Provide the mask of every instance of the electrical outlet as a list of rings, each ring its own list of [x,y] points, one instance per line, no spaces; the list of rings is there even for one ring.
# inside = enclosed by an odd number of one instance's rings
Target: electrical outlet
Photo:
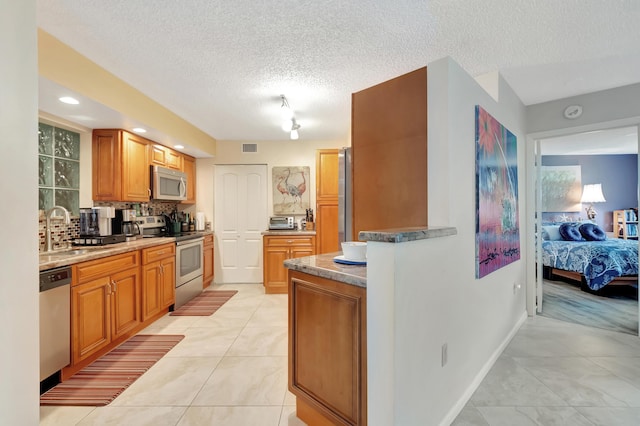
[[[446,343],[442,345],[442,350],[441,363],[443,367],[447,364],[448,358],[448,348],[447,343]]]

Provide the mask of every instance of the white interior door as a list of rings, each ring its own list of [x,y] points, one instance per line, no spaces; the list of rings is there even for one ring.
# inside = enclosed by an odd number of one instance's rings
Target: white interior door
[[[215,191],[214,198],[215,236],[217,243],[217,250],[215,270],[215,283],[257,283],[262,282],[262,233],[267,227],[267,165],[215,165]]]
[[[542,201],[541,170],[542,172],[541,157],[542,157],[540,140],[535,140],[535,195],[536,199],[535,203],[536,215],[536,234],[540,236],[540,232],[542,224]],[[536,311],[538,314],[542,313],[543,301],[543,270],[542,255],[541,238],[537,238],[536,241],[536,287]]]

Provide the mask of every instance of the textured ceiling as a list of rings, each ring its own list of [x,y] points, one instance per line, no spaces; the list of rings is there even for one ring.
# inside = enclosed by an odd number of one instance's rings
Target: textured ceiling
[[[413,70],[449,55],[473,76],[499,70],[526,105],[640,82],[640,2],[633,0],[427,0],[362,0],[356,1],[334,0],[239,0],[233,1],[193,0],[37,0],[38,26],[215,138],[223,140],[282,140],[288,137],[280,128],[280,94],[286,95],[300,125],[300,141],[347,139],[350,127],[350,106],[352,93]]]

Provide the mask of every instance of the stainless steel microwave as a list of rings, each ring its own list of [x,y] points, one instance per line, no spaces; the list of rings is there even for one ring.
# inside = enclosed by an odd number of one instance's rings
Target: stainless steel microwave
[[[151,166],[151,180],[152,184],[151,193],[152,198],[158,200],[166,200],[179,201],[186,200],[187,196],[187,186],[189,183],[186,174],[180,171],[158,166]]]

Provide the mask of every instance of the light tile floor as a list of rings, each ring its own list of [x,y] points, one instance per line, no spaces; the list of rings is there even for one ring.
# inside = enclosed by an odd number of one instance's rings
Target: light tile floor
[[[287,297],[283,295],[265,295],[261,284],[218,285],[213,289],[239,289],[238,293],[211,317],[163,317],[141,333],[185,334],[186,338],[107,407],[41,407],[41,425],[137,425],[304,426],[295,416],[295,399],[287,390]],[[539,316],[527,321],[518,332],[453,424],[457,426],[581,425],[640,426],[640,339],[636,336],[601,330]]]
[[[457,426],[581,425],[632,426],[640,425],[640,340],[637,336],[594,328],[538,316],[524,323],[453,424]]]
[[[210,317],[165,316],[141,332],[141,334],[184,334],[185,338],[110,404],[105,407],[40,407],[41,425],[137,425],[169,426],[205,425],[228,426],[305,426],[295,415],[295,397],[287,391],[287,295],[265,295],[262,284],[217,285],[211,289],[238,289],[238,293]]]

